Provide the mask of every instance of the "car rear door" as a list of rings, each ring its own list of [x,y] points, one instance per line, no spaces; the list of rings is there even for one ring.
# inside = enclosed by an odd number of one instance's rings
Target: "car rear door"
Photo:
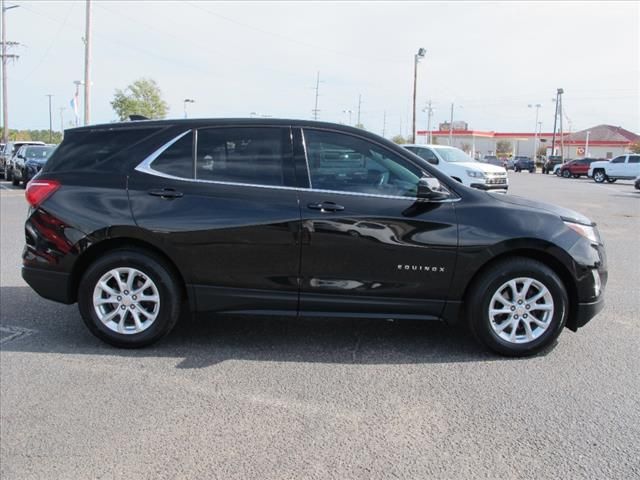
[[[304,144],[305,158],[295,164],[305,172],[297,177],[309,182],[300,194],[302,227],[300,311],[302,315],[345,315],[364,316],[437,318],[444,306],[455,265],[458,235],[455,211],[455,197],[439,202],[429,202],[416,199],[416,185],[423,172],[418,166],[390,149],[367,138],[328,129],[305,128],[303,134],[295,136]]]
[[[128,185],[132,210],[135,220],[155,242],[167,251],[180,268],[200,311],[255,312],[275,310],[296,314],[298,297],[300,211],[294,177],[290,128],[279,126],[241,126],[187,129],[142,162],[131,174]]]

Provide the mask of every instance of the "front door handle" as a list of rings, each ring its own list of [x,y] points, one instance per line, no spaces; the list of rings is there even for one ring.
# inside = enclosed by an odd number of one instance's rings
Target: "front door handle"
[[[170,188],[166,188],[162,189],[153,189],[148,191],[149,195],[162,197],[164,199],[175,199],[183,197],[183,193]]]
[[[333,202],[322,202],[320,203],[312,203],[308,204],[308,208],[314,210],[319,210],[322,212],[336,212],[345,210],[344,206],[337,204]]]

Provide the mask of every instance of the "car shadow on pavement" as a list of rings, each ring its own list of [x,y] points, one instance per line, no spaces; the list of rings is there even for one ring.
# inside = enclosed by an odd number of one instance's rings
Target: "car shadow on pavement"
[[[181,360],[175,367],[181,369],[201,369],[229,360],[358,364],[396,364],[482,362],[505,359],[485,350],[462,328],[451,328],[437,322],[372,320],[362,319],[302,319],[279,317],[252,317],[223,315],[194,320],[188,315],[184,315],[175,328],[165,339],[150,347],[136,350],[120,349],[107,345],[91,335],[82,321],[76,305],[62,305],[42,299],[28,287],[1,287],[0,292],[0,326],[2,330],[0,350],[15,352],[102,355],[137,358],[154,357],[173,357]]]

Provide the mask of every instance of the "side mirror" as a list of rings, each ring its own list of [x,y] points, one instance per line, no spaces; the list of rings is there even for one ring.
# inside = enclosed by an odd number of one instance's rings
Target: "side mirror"
[[[439,161],[436,157],[430,157],[432,158],[427,158],[427,162],[431,164],[436,165],[440,162]]]
[[[417,190],[417,197],[420,198],[432,200],[439,200],[443,199],[448,198],[448,194],[439,181],[439,180],[433,177],[423,177],[418,181]]]

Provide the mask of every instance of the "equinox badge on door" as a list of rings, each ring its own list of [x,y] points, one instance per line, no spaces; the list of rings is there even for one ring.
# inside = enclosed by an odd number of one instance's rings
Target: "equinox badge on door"
[[[445,272],[445,267],[433,266],[411,265],[406,265],[398,264],[397,269],[400,270],[410,270],[415,271],[434,272],[441,273]]]

